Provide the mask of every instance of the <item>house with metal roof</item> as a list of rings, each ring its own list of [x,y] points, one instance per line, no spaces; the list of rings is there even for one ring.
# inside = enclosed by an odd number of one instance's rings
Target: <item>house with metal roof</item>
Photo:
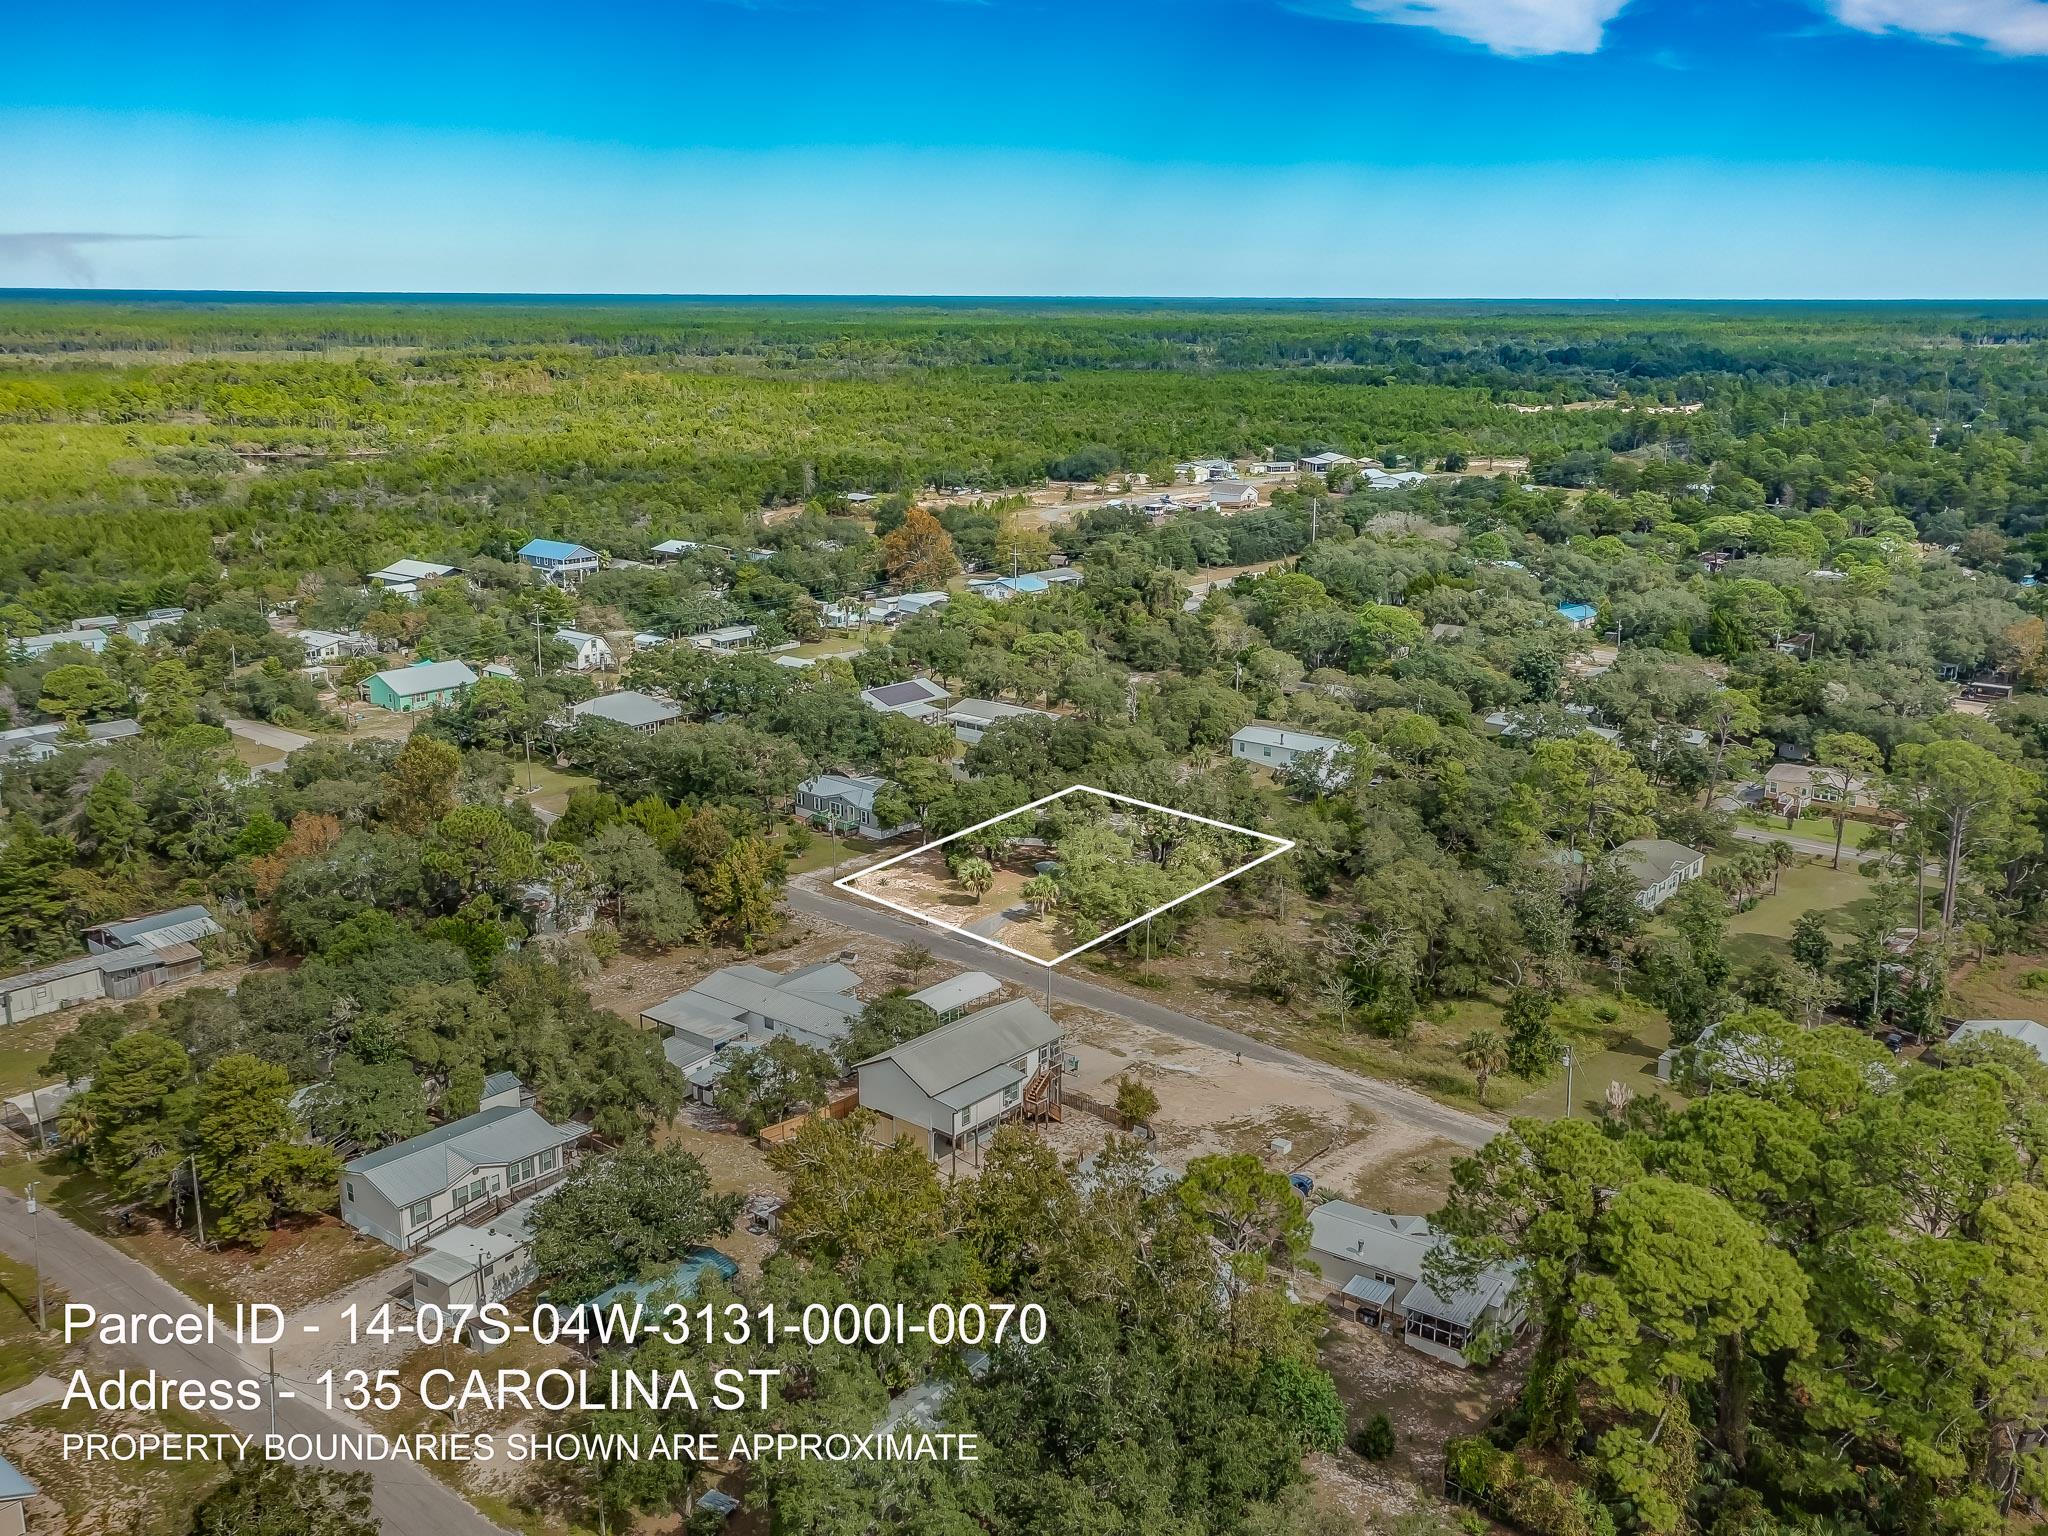
[[[159,946],[134,945],[108,949],[0,979],[0,1023],[12,1024],[102,999],[130,1000],[158,986],[202,972],[204,959],[189,941]]]
[[[1059,1120],[1065,1055],[1062,1029],[1035,1003],[1022,997],[968,1014],[857,1064],[860,1105],[880,1116],[879,1133],[889,1140],[907,1136],[934,1157],[976,1154],[981,1139],[1001,1122],[1021,1118]]]
[[[1583,602],[1568,602],[1558,604],[1555,611],[1563,619],[1575,630],[1584,630],[1592,627],[1596,620],[1598,611],[1595,605]]]
[[[359,691],[364,699],[378,707],[399,712],[412,712],[457,703],[463,691],[477,682],[477,675],[465,662],[452,661],[418,661],[409,666],[379,672],[364,680]]]
[[[141,735],[140,723],[130,718],[89,723],[67,737],[67,725],[62,722],[52,722],[0,731],[0,763],[45,761],[68,749],[77,748],[94,749]]]
[[[333,632],[316,629],[298,630],[296,637],[305,648],[305,657],[308,665],[322,665],[353,656],[369,654],[375,650],[375,643],[366,636],[355,632]]]
[[[343,1168],[341,1214],[347,1224],[402,1251],[412,1251],[437,1232],[498,1213],[506,1203],[535,1193],[566,1175],[588,1128],[576,1123],[553,1125],[532,1108],[500,1103],[410,1139],[351,1160]]]
[[[196,943],[200,939],[219,935],[223,930],[202,905],[193,904],[117,922],[97,925],[83,930],[83,937],[90,952],[98,952],[140,946],[153,950],[164,950],[176,945]]]
[[[828,827],[876,838],[892,836],[915,827],[914,821],[886,827],[876,811],[876,797],[888,788],[890,781],[880,776],[827,773],[805,780],[796,788],[795,807],[800,814]]]
[[[84,629],[12,638],[6,642],[7,651],[18,658],[30,660],[41,658],[61,646],[76,646],[89,653],[98,654],[104,651],[108,640],[107,632],[99,629]]]
[[[569,714],[573,723],[593,722],[606,723],[641,732],[650,732],[681,719],[682,711],[672,703],[637,690],[621,690],[570,706]]]
[[[1683,884],[1700,877],[1704,873],[1705,853],[1666,839],[1633,839],[1616,847],[1610,855],[1637,887],[1636,903],[1646,911],[1654,912],[1672,897]]]
[[[989,730],[1003,721],[1029,717],[1052,719],[1057,718],[1047,711],[1024,706],[983,699],[965,699],[952,704],[938,717],[939,722],[952,728],[957,739],[968,746],[978,743]]]
[[[2048,1027],[2031,1019],[1969,1019],[1959,1024],[1949,1037],[1948,1043],[1952,1045],[1994,1035],[2012,1039],[2029,1048],[2048,1066]]]
[[[966,1013],[968,1009],[994,996],[1000,991],[1001,983],[992,975],[979,971],[966,971],[909,994],[910,999],[929,1007],[942,1023],[950,1022]]]
[[[665,1032],[663,1054],[689,1079],[694,1093],[702,1098],[726,1068],[725,1052],[749,1049],[782,1036],[825,1051],[836,1051],[863,1005],[857,993],[858,976],[843,963],[823,962],[780,973],[749,964],[726,967],[640,1013],[641,1022]]]
[[[977,595],[996,601],[1007,601],[1015,597],[1041,594],[1051,589],[1051,583],[1035,573],[1023,573],[1017,575],[1001,577],[982,577],[970,578],[969,587]]]
[[[651,554],[664,559],[674,559],[698,550],[701,546],[698,542],[671,537],[652,546]]]
[[[901,714],[914,719],[923,719],[936,714],[940,703],[949,697],[948,690],[930,678],[919,677],[862,689],[860,697],[868,707],[879,712]]]
[[[528,541],[517,553],[517,559],[551,585],[572,586],[579,584],[585,576],[598,570],[601,563],[598,553],[581,544],[551,539],[535,538]]]
[[[689,637],[688,643],[694,648],[720,653],[730,653],[746,649],[756,642],[759,632],[758,626],[742,624],[717,627]]]
[[[126,622],[121,631],[138,644],[146,644],[157,630],[178,624],[186,617],[186,610],[182,608],[151,609],[143,617]]]
[[[420,582],[438,582],[443,575],[454,575],[461,567],[446,565],[431,559],[396,559],[378,571],[371,571],[365,580],[373,586],[384,588],[420,588]]]
[[[0,1457],[0,1536],[23,1536],[26,1525],[25,1504],[39,1494],[37,1486],[4,1457]]]
[[[571,670],[584,671],[610,670],[616,667],[616,658],[609,642],[603,635],[565,627],[555,631],[553,638],[559,643],[570,647],[574,653],[568,664]]]
[[[1258,493],[1255,487],[1246,482],[1233,481],[1211,483],[1204,503],[1210,508],[1221,510],[1238,510],[1258,507],[1259,503]]]
[[[1346,744],[1338,739],[1274,725],[1252,723],[1234,733],[1230,742],[1231,757],[1279,773],[1287,771],[1299,759],[1321,753],[1323,788],[1340,788],[1350,777]]]
[[[1301,467],[1306,471],[1321,475],[1327,474],[1332,469],[1356,463],[1355,458],[1333,451],[1325,451],[1306,457],[1300,461]]]
[[[556,1191],[552,1187],[523,1199],[476,1226],[454,1226],[426,1238],[417,1257],[407,1266],[414,1308],[428,1303],[446,1309],[503,1300],[533,1283],[539,1275],[531,1253],[533,1212]]]
[[[0,1100],[0,1124],[38,1146],[54,1142],[58,1137],[60,1113],[64,1105],[77,1095],[89,1091],[93,1080],[88,1076],[73,1082],[60,1081],[36,1086]]]
[[[1502,1263],[1486,1267],[1468,1283],[1434,1288],[1424,1276],[1425,1260],[1445,1240],[1424,1218],[1392,1214],[1342,1201],[1330,1201],[1311,1207],[1308,1259],[1332,1290],[1331,1303],[1368,1326],[1388,1331],[1398,1328],[1409,1346],[1461,1368],[1470,1364],[1466,1352],[1474,1337],[1483,1333],[1511,1335],[1521,1327],[1525,1313],[1516,1294],[1521,1267]]]

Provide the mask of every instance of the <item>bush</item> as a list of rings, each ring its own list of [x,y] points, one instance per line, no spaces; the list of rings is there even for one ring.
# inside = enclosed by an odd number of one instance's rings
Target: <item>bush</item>
[[[1385,1460],[1394,1452],[1396,1441],[1395,1433],[1389,1418],[1384,1412],[1376,1412],[1352,1437],[1352,1449],[1364,1459],[1376,1462]]]

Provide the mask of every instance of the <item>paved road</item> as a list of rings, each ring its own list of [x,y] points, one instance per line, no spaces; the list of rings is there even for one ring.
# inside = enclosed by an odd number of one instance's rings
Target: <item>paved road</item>
[[[146,1267],[45,1208],[36,1219],[42,1265],[48,1285],[107,1312],[183,1314],[196,1309],[191,1301]],[[413,1461],[388,1461],[366,1466],[373,1476],[373,1509],[386,1536],[504,1536],[503,1531]],[[257,1364],[229,1343],[158,1345],[143,1343],[119,1350],[131,1364],[168,1378],[237,1380],[263,1375]],[[278,1432],[331,1434],[364,1431],[366,1426],[346,1415],[328,1412],[304,1397],[278,1401]],[[35,1252],[25,1200],[0,1190],[0,1248],[20,1262],[30,1263]],[[217,1415],[231,1430],[260,1436],[269,1430],[269,1416],[266,1410]],[[352,1469],[363,1464],[342,1458],[331,1465]],[[61,1327],[61,1314],[51,1312],[52,1328]]]
[[[1782,841],[1797,851],[1832,861],[1835,851],[1832,835],[1824,838],[1807,836],[1798,833],[1772,831],[1737,822],[1731,830],[1737,839],[1760,844]],[[1845,863],[1859,863],[1882,856],[1889,851],[1884,845],[1874,844],[1860,850],[1845,840],[1841,851]]]
[[[280,772],[291,754],[311,744],[314,738],[266,723],[243,719],[228,719],[225,726],[231,734],[252,743],[281,752],[284,756],[274,761],[254,766],[252,773],[273,774]]]
[[[1191,1043],[1293,1068],[1318,1078],[1389,1117],[1467,1147],[1481,1146],[1502,1128],[1501,1121],[1442,1105],[1413,1090],[1347,1071],[1061,970],[1054,975],[1052,998],[1123,1019]],[[937,956],[969,968],[983,970],[1028,987],[1044,988],[1046,969],[892,914],[832,890],[827,873],[792,879],[785,898],[792,911],[903,945],[919,944]]]

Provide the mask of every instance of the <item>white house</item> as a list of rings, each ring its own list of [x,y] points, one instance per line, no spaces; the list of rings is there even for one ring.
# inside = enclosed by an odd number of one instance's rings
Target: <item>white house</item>
[[[573,648],[575,654],[568,664],[572,670],[581,671],[612,670],[616,665],[616,658],[608,640],[600,635],[571,628],[560,628],[554,634],[554,640]]]
[[[889,780],[877,776],[827,773],[816,776],[799,784],[795,796],[796,809],[813,820],[871,837],[887,837],[910,829],[915,823],[884,826],[875,811],[875,797],[888,787]]]
[[[1765,772],[1762,782],[1766,797],[1802,810],[1810,806],[1832,807],[1844,798],[1841,774],[1805,763],[1775,762]],[[1847,782],[1847,803],[1851,810],[1874,808],[1878,803],[1867,781],[1852,775]]]
[[[1612,855],[1618,865],[1634,882],[1638,888],[1637,903],[1646,911],[1655,911],[1671,898],[1683,884],[1700,877],[1704,871],[1705,853],[1672,841],[1652,838],[1631,840],[1618,846]]]
[[[1333,451],[1325,451],[1308,457],[1300,461],[1301,468],[1306,471],[1320,475],[1326,475],[1334,469],[1356,463],[1355,458]]]
[[[1234,758],[1278,772],[1286,771],[1298,759],[1312,753],[1322,753],[1326,764],[1337,762],[1337,755],[1345,751],[1345,743],[1338,739],[1267,724],[1254,723],[1239,729],[1231,739],[1231,754]]]
[[[573,723],[592,721],[609,723],[640,732],[651,732],[680,719],[682,711],[672,703],[635,690],[622,690],[569,706],[569,714]]]
[[[352,1160],[343,1169],[341,1217],[351,1227],[402,1251],[412,1251],[436,1233],[496,1211],[506,1197],[533,1194],[565,1175],[588,1128],[574,1123],[552,1125],[534,1109],[501,1103],[418,1136]]]
[[[1594,605],[1583,602],[1565,602],[1557,605],[1555,612],[1575,630],[1589,630],[1597,620],[1598,610]]]
[[[1196,483],[1235,478],[1237,472],[1232,461],[1224,459],[1211,459],[1199,461],[1183,462],[1175,466],[1176,477]]]
[[[96,654],[103,652],[107,644],[107,631],[95,629],[82,629],[55,633],[12,638],[5,643],[8,653],[27,659],[36,659],[49,654],[59,646],[76,646],[89,653]]]
[[[939,705],[949,696],[948,691],[930,678],[919,677],[863,689],[860,696],[868,707],[879,712],[900,714],[913,719],[926,719],[938,713]]]
[[[689,644],[695,648],[721,653],[735,652],[751,646],[758,636],[758,625],[729,625],[714,628],[690,637]]]
[[[907,1135],[935,1158],[954,1154],[999,1122],[1017,1117],[1059,1119],[1064,1053],[1061,1028],[1030,999],[1017,999],[966,1015],[858,1064],[859,1103],[882,1117],[877,1132],[887,1140]]]
[[[98,949],[89,954],[0,979],[0,1023],[14,1024],[101,999],[129,1000],[159,986],[204,971],[203,957],[190,941],[157,946],[136,944]]]
[[[1510,1337],[1521,1327],[1526,1313],[1516,1295],[1520,1266],[1499,1263],[1483,1269],[1471,1282],[1438,1290],[1424,1278],[1424,1262],[1444,1239],[1421,1217],[1395,1215],[1343,1201],[1327,1201],[1310,1209],[1309,1260],[1332,1290],[1330,1302],[1368,1326],[1388,1331],[1399,1328],[1408,1346],[1459,1367],[1470,1365],[1466,1352],[1474,1336],[1484,1332]]]
[[[702,546],[695,541],[672,538],[661,541],[652,547],[651,553],[661,559],[675,559],[698,550]]]
[[[949,706],[939,717],[939,722],[952,728],[957,739],[967,745],[977,744],[996,724],[1006,720],[1029,717],[1052,719],[1057,718],[1046,711],[1023,706],[982,699],[963,699]]]
[[[1262,475],[1281,475],[1295,473],[1296,463],[1291,459],[1270,459],[1253,463],[1251,467],[1251,473]]]
[[[534,538],[517,552],[517,559],[551,585],[570,587],[580,584],[582,578],[600,569],[601,559],[597,552],[581,544],[551,539]]]
[[[308,665],[323,665],[353,656],[369,654],[375,649],[374,641],[357,632],[332,632],[315,629],[299,630],[297,637],[304,647]]]
[[[537,1280],[538,1270],[531,1253],[533,1213],[555,1191],[551,1188],[519,1201],[478,1226],[453,1226],[428,1237],[407,1269],[414,1308],[430,1304],[445,1310],[458,1306],[475,1307],[511,1296]]]
[[[62,722],[50,722],[0,731],[0,763],[45,761],[65,750],[76,748],[96,748],[141,736],[141,725],[132,718],[93,722],[84,725],[82,737],[67,737],[67,726]]]
[[[1211,485],[1206,498],[1206,506],[1216,510],[1239,510],[1258,507],[1259,503],[1258,493],[1255,487],[1246,482],[1231,482]]]
[[[410,559],[400,559],[366,577],[369,586],[416,599],[421,583],[446,577],[458,573],[459,568],[448,564]]]

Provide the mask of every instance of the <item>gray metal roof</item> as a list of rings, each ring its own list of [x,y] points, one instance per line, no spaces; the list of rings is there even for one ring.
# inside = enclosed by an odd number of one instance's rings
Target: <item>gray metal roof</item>
[[[1340,740],[1315,734],[1255,723],[1243,727],[1233,735],[1232,742],[1284,748],[1296,752],[1331,751],[1344,745]]]
[[[1383,1304],[1392,1298],[1394,1287],[1391,1283],[1364,1275],[1356,1275],[1346,1282],[1341,1291],[1345,1296],[1369,1305]]]
[[[962,699],[944,711],[941,718],[949,724],[977,727],[986,727],[1002,720],[1028,716],[1052,718],[1049,712],[1024,706],[983,699]]]
[[[636,690],[624,690],[572,705],[570,713],[578,719],[599,719],[634,728],[663,724],[679,719],[682,712],[677,706]]]
[[[195,904],[118,922],[98,925],[86,931],[116,945],[139,945],[155,950],[165,949],[178,944],[191,944],[202,938],[219,935],[223,931],[202,905]]]
[[[2048,1064],[2048,1028],[2036,1021],[2024,1019],[1973,1019],[1964,1021],[1950,1036],[1951,1042],[1964,1041],[1974,1037],[1996,1034],[2016,1040],[2032,1049],[2044,1062]]]
[[[1647,890],[1660,884],[1678,870],[1690,868],[1705,857],[1700,851],[1667,839],[1635,839],[1617,846],[1613,855],[1619,865],[1641,889]]]
[[[1342,1201],[1327,1201],[1310,1209],[1310,1252],[1414,1282],[1401,1304],[1403,1313],[1425,1315],[1453,1325],[1468,1326],[1492,1305],[1505,1301],[1519,1277],[1519,1266],[1508,1264],[1489,1265],[1470,1284],[1441,1293],[1422,1280],[1425,1260],[1445,1239],[1433,1229],[1425,1218],[1392,1214]]]
[[[970,1005],[992,995],[1000,990],[1001,983],[989,973],[969,970],[910,994],[911,999],[924,1004],[939,1014]]]
[[[522,1091],[523,1086],[518,1075],[510,1070],[493,1073],[486,1077],[483,1092],[487,1096],[508,1092]]]
[[[838,1038],[863,1005],[854,993],[858,978],[845,966],[834,963],[778,974],[753,965],[737,965],[712,973],[692,987],[643,1011],[642,1018],[701,1039],[707,1051],[749,1033],[751,1016],[826,1038]]]
[[[477,681],[477,674],[463,662],[451,660],[419,663],[411,666],[386,670],[375,675],[395,694],[403,698],[422,693],[437,692],[473,684]]]
[[[1059,1041],[1062,1029],[1029,999],[1016,999],[976,1012],[895,1047],[859,1065],[886,1059],[895,1062],[927,1096],[945,1103],[947,1095],[1041,1047]]]
[[[870,775],[848,775],[829,773],[816,776],[799,784],[799,790],[822,799],[836,798],[865,811],[872,812],[876,794],[887,786],[888,779]]]
[[[346,1164],[346,1173],[364,1179],[396,1206],[405,1207],[452,1187],[473,1168],[519,1161],[541,1151],[569,1144],[585,1136],[587,1128],[574,1124],[556,1126],[529,1107],[500,1106],[454,1121],[412,1139],[358,1158]]]

